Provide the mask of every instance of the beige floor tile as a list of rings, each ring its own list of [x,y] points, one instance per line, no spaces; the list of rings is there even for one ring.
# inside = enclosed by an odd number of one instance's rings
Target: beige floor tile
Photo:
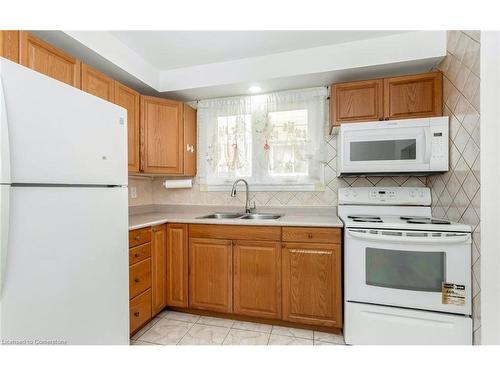
[[[234,329],[234,328],[229,331],[229,333],[224,341],[224,345],[267,345],[269,339],[270,333],[259,332],[246,330]]]
[[[313,341],[315,346],[318,345],[336,345],[336,344],[329,342],[317,340],[315,340]]]
[[[134,341],[131,340],[130,345],[158,345],[156,344],[147,342],[138,340]]]
[[[153,319],[131,337],[131,340],[137,340],[146,332],[160,320],[160,319],[155,317],[154,319]]]
[[[171,311],[169,310],[164,309],[165,310],[163,310],[159,313],[155,316],[158,318],[166,318]]]
[[[313,345],[313,340],[311,339],[307,339],[296,337],[288,336],[284,336],[271,333],[268,345]]]
[[[247,322],[239,321],[235,321],[233,327],[231,328],[235,329],[246,330],[264,333],[270,333],[273,327],[272,325],[263,324],[259,323]]]
[[[161,320],[140,337],[140,341],[144,341],[156,344],[171,345],[175,345],[180,341],[193,325],[193,323],[178,321],[179,320],[163,319],[159,319]]]
[[[182,339],[179,343],[181,345],[221,345],[226,337],[230,329],[229,328],[212,326],[205,325],[199,324],[194,324],[193,326]]]
[[[200,316],[191,314],[173,311],[168,311],[170,312],[166,315],[166,319],[170,319],[175,320],[192,323],[196,323],[199,320]]]
[[[272,333],[273,334],[284,336],[289,336],[299,338],[309,339],[313,340],[313,331],[311,330],[307,330],[303,329],[293,328],[278,326],[273,326]]]
[[[199,324],[203,324],[207,325],[223,327],[230,328],[234,325],[234,320],[220,318],[204,316],[201,316],[199,320],[196,322]]]
[[[320,332],[318,331],[314,331],[314,341],[320,341],[334,344],[338,344],[343,345],[345,344],[343,336],[331,333]]]

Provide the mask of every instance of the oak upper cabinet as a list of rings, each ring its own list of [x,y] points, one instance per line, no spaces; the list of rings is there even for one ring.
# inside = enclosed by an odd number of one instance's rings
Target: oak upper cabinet
[[[167,225],[167,267],[166,271],[167,283],[167,306],[188,307],[188,225],[172,223]]]
[[[183,174],[184,141],[183,126],[183,103],[176,101],[146,96],[141,96],[141,120],[140,124],[141,140],[141,170],[146,173],[175,174]]]
[[[166,273],[167,265],[167,229],[165,224],[161,225],[155,226],[152,229],[151,249],[152,267],[152,312],[153,316],[160,312],[167,304],[167,271]]]
[[[73,57],[67,54],[29,33],[24,31],[19,31],[19,63],[29,68],[63,82],[80,89],[81,85],[81,62]]]
[[[187,176],[195,176],[197,171],[197,111],[189,105],[184,103],[183,106],[184,132],[184,170],[183,174]]]
[[[283,320],[293,322],[339,328],[342,327],[341,265],[340,244],[290,243],[284,243],[282,257],[283,309]]]
[[[139,172],[140,168],[140,159],[139,144],[140,140],[139,135],[139,129],[140,95],[135,91],[120,83],[115,81],[114,88],[114,103],[126,109],[127,111],[128,145],[128,168],[129,172]]]
[[[84,91],[101,98],[110,102],[114,102],[115,91],[114,86],[114,80],[85,64],[82,64],[82,68],[81,89]]]
[[[330,110],[331,122],[333,126],[337,126],[343,123],[350,122],[373,121],[381,120],[383,117],[383,79],[372,80],[343,83],[332,85],[331,89]]]
[[[209,239],[191,238],[189,246],[189,307],[194,308],[228,313],[232,311],[232,246],[230,240]]]
[[[433,72],[426,74],[421,74],[389,78],[384,80],[384,117],[387,119],[398,119],[427,117],[442,116],[442,86],[442,72]]]
[[[233,248],[233,271],[234,277],[233,286],[234,304],[233,302],[234,313],[243,315],[276,319],[281,319],[281,247],[279,242],[259,241],[235,241]]]
[[[11,60],[15,62],[19,62],[19,31],[15,30],[0,30],[0,56]]]

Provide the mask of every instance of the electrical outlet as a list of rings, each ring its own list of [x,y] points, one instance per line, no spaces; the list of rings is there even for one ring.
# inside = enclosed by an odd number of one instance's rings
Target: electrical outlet
[[[137,197],[137,187],[132,186],[130,189],[130,196],[132,199],[136,199]]]

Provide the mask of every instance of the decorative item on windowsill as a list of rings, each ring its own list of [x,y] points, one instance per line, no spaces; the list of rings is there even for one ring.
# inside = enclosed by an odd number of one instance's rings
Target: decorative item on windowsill
[[[163,187],[167,189],[191,188],[192,188],[193,184],[193,182],[191,178],[187,178],[189,179],[166,179],[162,184]]]

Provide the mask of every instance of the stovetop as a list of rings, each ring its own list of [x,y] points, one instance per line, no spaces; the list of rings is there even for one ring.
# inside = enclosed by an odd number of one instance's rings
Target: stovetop
[[[374,215],[352,214],[340,218],[343,220],[346,227],[363,228],[375,228],[415,230],[439,231],[470,232],[470,228],[468,225],[452,222],[446,219],[435,218],[428,216],[396,215]]]

